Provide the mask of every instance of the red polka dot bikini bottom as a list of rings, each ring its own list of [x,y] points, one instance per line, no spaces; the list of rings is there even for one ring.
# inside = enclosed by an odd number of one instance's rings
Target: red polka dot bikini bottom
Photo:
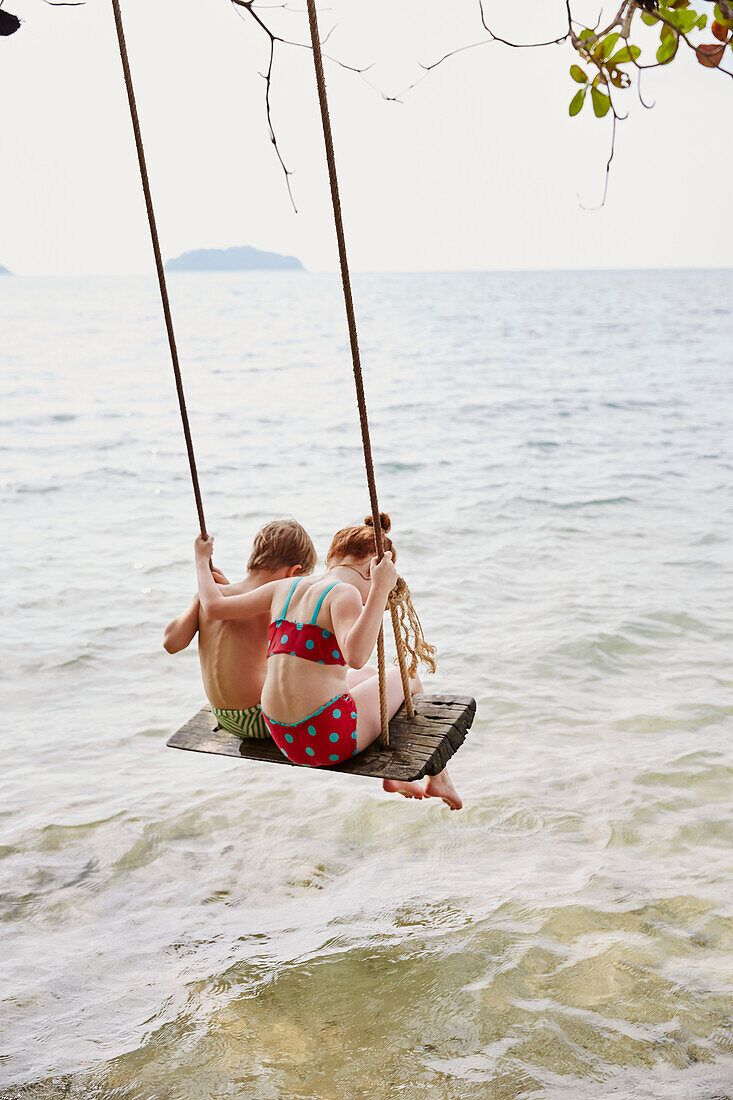
[[[295,764],[314,767],[326,766],[342,762],[357,754],[357,706],[350,694],[346,693],[331,700],[312,714],[295,724],[279,723],[263,713],[264,720],[275,744]]]

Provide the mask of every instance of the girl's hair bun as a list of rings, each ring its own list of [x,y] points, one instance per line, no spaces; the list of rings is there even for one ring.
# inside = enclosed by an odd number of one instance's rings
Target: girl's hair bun
[[[380,527],[383,532],[388,533],[391,528],[391,520],[388,514],[384,513],[379,513],[380,523]],[[371,514],[365,517],[365,524],[370,527],[374,527],[373,517]]]

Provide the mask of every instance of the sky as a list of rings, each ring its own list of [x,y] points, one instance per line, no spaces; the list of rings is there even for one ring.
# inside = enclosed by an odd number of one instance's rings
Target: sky
[[[459,270],[712,266],[730,266],[732,223],[721,218],[719,201],[733,176],[733,143],[721,125],[733,108],[733,82],[686,59],[646,78],[645,95],[657,104],[650,112],[627,94],[631,117],[620,128],[607,203],[594,210],[601,198],[610,120],[568,116],[568,103],[575,90],[567,71],[575,57],[568,46],[518,52],[492,43],[460,53],[427,75],[398,102],[388,100],[425,74],[419,68],[457,47],[483,39],[476,0],[326,0],[319,6],[322,34],[334,27],[326,50],[347,64],[373,67],[363,76],[328,63],[327,78],[348,245],[354,271]],[[193,248],[244,245],[294,254],[312,271],[334,271],[337,261],[311,54],[298,47],[277,50],[272,90],[272,115],[299,211],[294,213],[268,135],[264,101],[267,40],[249,18],[241,18],[227,0],[121,0],[163,253],[167,258]],[[51,7],[39,0],[3,0],[25,22],[19,33],[0,40],[0,202],[0,262],[19,274],[113,274],[151,271],[151,251],[109,0],[89,0],[81,7]],[[490,1],[485,5],[497,30],[510,38],[562,34],[562,0],[527,0],[515,5]],[[308,25],[301,0],[282,10],[277,0],[263,0],[262,14],[283,34],[305,43]],[[590,4],[587,18],[596,19],[599,5]]]

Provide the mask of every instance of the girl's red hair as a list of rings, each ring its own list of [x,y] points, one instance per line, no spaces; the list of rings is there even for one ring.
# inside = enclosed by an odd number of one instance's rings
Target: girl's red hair
[[[432,672],[436,672],[435,647],[425,641],[420,621],[411,600],[410,590],[403,578],[399,577],[389,597],[389,604],[396,609],[399,628],[409,660],[408,675],[416,676],[419,662],[423,664]],[[334,536],[326,558],[326,564],[329,569],[349,556],[358,561],[375,556],[376,548],[373,518],[369,514],[362,525],[354,525],[341,529]],[[382,541],[384,551],[392,551],[393,562],[397,556],[392,541],[386,536],[392,526],[389,515],[380,513],[380,525],[383,536]]]
[[[334,562],[350,557],[359,560],[374,556],[376,552],[376,547],[373,518],[370,514],[366,517],[363,525],[352,525],[339,530],[334,536],[326,557],[326,567],[331,567]],[[380,525],[383,535],[382,541],[384,551],[391,551],[394,562],[396,559],[396,553],[392,541],[386,536],[391,527],[391,521],[389,515],[385,513],[380,513]]]

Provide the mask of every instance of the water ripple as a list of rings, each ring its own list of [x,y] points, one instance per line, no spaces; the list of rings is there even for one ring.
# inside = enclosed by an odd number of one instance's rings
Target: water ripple
[[[729,1099],[733,1077],[732,989],[733,931],[730,560],[730,309],[703,328],[695,303],[733,298],[730,272],[358,276],[364,354],[380,491],[427,635],[440,646],[437,689],[469,691],[480,701],[476,724],[453,768],[467,805],[461,816],[389,798],[373,782],[165,752],[165,737],[200,706],[202,693],[195,651],[168,657],[159,646],[162,624],[185,607],[193,591],[193,505],[152,280],[12,280],[2,286],[0,329],[13,334],[13,357],[2,375],[6,598],[0,923],[3,1034],[1,1100],[280,1099],[570,1100]],[[299,516],[324,552],[333,528],[368,511],[338,282],[330,276],[176,276],[170,283],[205,499],[220,564],[234,576],[243,570],[252,533],[272,512]],[[598,318],[593,303],[601,291],[609,308]],[[612,338],[622,354],[599,356]]]

